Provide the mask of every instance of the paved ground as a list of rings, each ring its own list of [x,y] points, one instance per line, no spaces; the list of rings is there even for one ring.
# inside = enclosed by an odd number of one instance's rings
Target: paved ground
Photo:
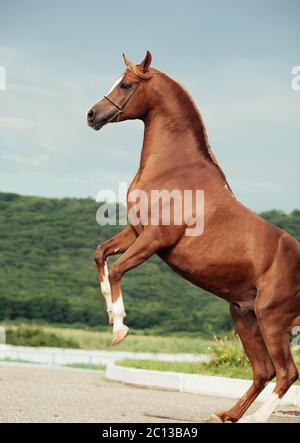
[[[153,423],[182,422],[201,422],[214,411],[228,407],[234,404],[232,400],[182,393],[140,388],[126,385],[105,380],[104,374],[98,371],[62,369],[52,369],[23,366],[15,366],[11,364],[0,364],[0,422],[112,422],[149,422]],[[270,421],[274,422],[295,422],[300,423],[300,415],[292,415],[296,408],[279,407],[290,414],[275,414]]]

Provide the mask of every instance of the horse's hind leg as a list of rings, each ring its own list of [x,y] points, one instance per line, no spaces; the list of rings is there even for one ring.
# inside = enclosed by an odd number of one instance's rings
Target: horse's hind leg
[[[245,394],[231,409],[217,413],[208,419],[208,422],[227,421],[236,422],[240,419],[267,384],[275,375],[275,371],[260,331],[257,319],[254,312],[250,311],[246,314],[242,314],[237,306],[232,304],[230,308],[232,317],[236,325],[237,332],[242,342],[245,351],[251,363],[253,374],[253,383]]]
[[[298,377],[298,372],[292,357],[290,345],[290,340],[291,330],[295,321],[299,317],[300,309],[300,249],[298,243],[291,237],[284,235],[280,240],[278,250],[272,266],[267,273],[263,275],[259,283],[260,290],[255,302],[255,310],[261,332],[276,372],[276,385],[274,391],[266,402],[260,407],[256,413],[248,417],[244,417],[240,422],[266,422],[278,404],[280,400],[285,394]]]
[[[274,365],[276,373],[276,385],[274,390],[270,396],[262,406],[253,414],[242,418],[239,422],[244,423],[263,422],[267,422],[272,413],[277,406],[280,400],[285,394],[293,383],[298,379],[298,372],[292,357],[290,345],[290,334],[288,324],[282,324],[288,316],[284,315],[287,313],[282,312],[276,316],[271,314],[273,312],[260,312],[257,310],[261,330],[270,356]]]

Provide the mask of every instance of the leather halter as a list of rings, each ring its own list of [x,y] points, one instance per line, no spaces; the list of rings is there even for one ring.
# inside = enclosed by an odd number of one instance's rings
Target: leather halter
[[[113,116],[108,122],[113,122],[113,120],[117,117],[116,123],[120,121],[120,117],[125,107],[132,97],[140,85],[141,83],[141,79],[126,99],[122,106],[121,105],[114,103],[111,99],[104,95],[104,98],[110,102],[111,104],[117,108],[117,111]]]

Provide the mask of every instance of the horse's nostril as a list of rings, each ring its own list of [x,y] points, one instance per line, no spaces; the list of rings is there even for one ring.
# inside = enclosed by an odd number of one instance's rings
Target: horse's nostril
[[[95,115],[93,110],[91,109],[90,109],[87,114],[88,121],[90,122],[94,119],[94,115]]]

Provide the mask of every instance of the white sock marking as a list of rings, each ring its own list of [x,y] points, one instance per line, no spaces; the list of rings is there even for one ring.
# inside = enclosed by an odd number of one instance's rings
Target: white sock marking
[[[113,332],[115,332],[123,328],[123,320],[126,315],[122,296],[121,292],[116,302],[112,303],[113,326]]]
[[[239,420],[239,423],[263,423],[267,422],[269,418],[277,406],[280,400],[279,396],[277,394],[273,393],[270,396],[263,404],[254,414],[250,415],[244,417]]]
[[[108,277],[108,269],[107,264],[105,261],[104,268],[104,277],[102,282],[100,282],[101,288],[102,293],[105,299],[107,308],[107,312],[112,311],[112,303],[111,290],[110,283]]]

